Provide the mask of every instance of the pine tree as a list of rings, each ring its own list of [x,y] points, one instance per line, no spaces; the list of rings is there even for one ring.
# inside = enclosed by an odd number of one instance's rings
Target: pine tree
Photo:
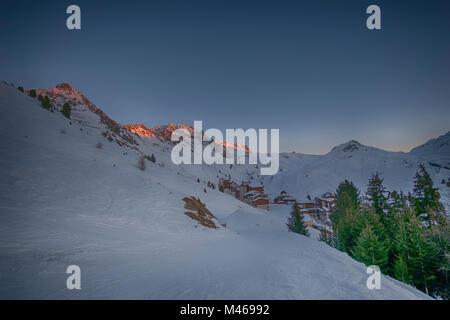
[[[411,247],[415,250],[415,254],[409,257],[414,273],[414,278],[418,285],[424,289],[427,294],[429,294],[429,288],[431,283],[436,277],[434,274],[434,266],[436,257],[433,253],[432,249],[426,241],[425,237],[420,234],[416,237],[412,237],[413,242]]]
[[[346,180],[344,182],[339,185],[336,194],[338,198],[341,194],[346,193],[350,196],[352,205],[356,208],[359,206],[360,202],[360,197],[359,190],[354,186],[353,182]]]
[[[408,268],[408,271],[411,276],[412,283],[422,289],[428,294],[428,290],[432,281],[436,278],[434,274],[437,268],[436,253],[435,251],[426,237],[425,230],[420,221],[409,208],[405,208],[405,209],[398,221],[398,229],[395,242],[397,257],[402,257]]]
[[[437,296],[450,298],[450,287],[448,281],[450,238],[450,232],[449,221],[445,214],[445,210],[440,202],[440,195],[437,188],[434,187],[433,182],[424,165],[420,165],[414,180],[414,190],[411,199],[415,214],[425,223],[427,227],[413,244],[415,245],[415,251],[419,250],[417,254],[412,260],[415,264],[415,271],[420,282],[418,283],[427,293],[430,289]]]
[[[424,165],[422,163],[419,167],[419,171],[417,171],[414,181],[413,200],[413,206],[416,214],[429,224],[430,227],[433,223],[437,223],[440,218],[441,212],[441,207],[439,202],[440,196],[438,188],[434,188],[432,179],[426,170]]]
[[[387,199],[388,205],[388,209],[390,213],[391,216],[394,217],[398,215],[401,210],[403,206],[403,203],[407,200],[403,193],[401,191],[400,193],[395,190],[391,191],[393,192],[389,192],[388,201]]]
[[[31,97],[36,98],[36,91],[33,89],[29,91],[30,98]]]
[[[368,225],[370,225],[372,230],[377,236],[380,240],[386,242],[386,241],[390,241],[390,239],[385,226],[382,222],[382,218],[375,212],[375,208],[370,206],[363,206],[362,208],[363,216],[363,220],[362,220],[364,225],[363,228],[364,228]]]
[[[391,223],[391,221],[385,218],[384,220],[382,219],[383,215],[375,214],[375,207],[366,204],[362,207],[362,211],[364,218],[363,220],[364,226],[370,225],[373,232],[384,245],[384,247],[386,250],[388,258],[388,262],[382,271],[387,274],[392,273],[392,269],[393,263],[395,259],[395,252],[393,244],[393,240],[395,235],[395,230],[391,230],[390,233],[388,228],[395,225],[395,223]]]
[[[52,105],[48,96],[46,95],[41,102],[43,108],[48,109],[46,110],[50,110],[52,106]]]
[[[363,230],[357,240],[355,247],[351,249],[351,251],[356,260],[362,262],[368,266],[371,265],[377,265],[381,270],[387,265],[388,261],[388,257],[387,250],[384,244],[373,231],[369,223]]]
[[[398,192],[394,190],[395,191],[390,192],[388,200],[389,204],[387,213],[384,220],[384,227],[386,234],[386,243],[389,250],[388,254],[389,258],[389,262],[387,270],[387,273],[395,277],[395,266],[398,261],[398,257],[396,249],[395,242],[399,226],[398,225],[399,218],[405,210],[409,210],[407,199],[403,194]]]
[[[150,161],[154,163],[156,162],[156,160],[154,155],[152,152],[152,155],[150,157]]]
[[[336,206],[333,212],[330,217],[333,223],[338,224],[339,220],[344,218],[346,210],[350,208],[355,209],[359,207],[359,193],[358,189],[354,186],[352,182],[346,180],[342,183],[340,183],[336,192]]]
[[[376,213],[382,217],[386,212],[387,206],[387,191],[383,184],[383,180],[380,176],[378,172],[373,174],[369,182],[367,189],[365,198],[368,203],[374,207]]]
[[[412,284],[412,277],[410,273],[407,265],[405,261],[402,256],[398,256],[396,260],[395,259],[394,270],[394,276],[396,279],[408,284]]]
[[[19,91],[24,92],[24,88],[21,86],[19,86],[18,89]]]
[[[425,231],[429,242],[435,255],[435,270],[434,274],[435,278],[432,284],[433,290],[436,294],[444,299],[450,299],[450,287],[448,279],[448,273],[450,269],[450,224],[448,220],[445,220],[432,228]]]
[[[356,244],[357,239],[365,226],[366,220],[365,216],[361,213],[361,208],[350,208],[345,209],[345,215],[343,219],[341,219],[339,223],[336,227],[336,232],[338,237],[339,245],[340,250],[351,254],[351,250]]]
[[[407,206],[407,198],[401,191],[400,193],[395,190],[391,191],[393,192],[389,192],[388,203],[388,210],[387,219],[386,219],[389,223],[385,226],[388,233],[392,242],[395,237],[395,233],[397,229],[397,218],[402,212],[404,207]]]
[[[288,218],[288,222],[287,223],[288,229],[292,232],[298,233],[306,236],[310,236],[307,228],[304,223],[303,218],[303,217],[300,212],[300,209],[297,203],[294,203],[291,213],[291,217]]]
[[[350,253],[350,250],[356,242],[356,238],[361,230],[360,227],[360,220],[361,216],[359,208],[360,206],[358,189],[352,183],[346,180],[338,186],[336,193],[336,208],[330,216],[336,241],[336,246],[339,250]]]
[[[388,196],[388,192],[383,184],[383,180],[378,173],[373,174],[369,182],[365,197],[366,203],[372,207],[375,214],[380,218],[379,220],[383,226],[383,230],[384,234],[380,234],[375,231],[378,236],[384,241],[388,244],[393,240],[395,231],[394,218],[395,216],[389,205]],[[397,191],[390,195],[394,197],[394,201],[397,202],[399,201]],[[392,261],[393,256],[389,254]],[[389,249],[390,252],[390,246]]]
[[[71,113],[71,109],[70,104],[66,102],[63,106],[61,112],[63,115],[69,119],[70,119]]]

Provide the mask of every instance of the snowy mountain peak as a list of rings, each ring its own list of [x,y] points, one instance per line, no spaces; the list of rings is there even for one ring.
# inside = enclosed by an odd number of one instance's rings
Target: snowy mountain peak
[[[124,128],[144,138],[152,138],[156,137],[157,138],[164,141],[170,141],[172,133],[177,129],[184,129],[191,133],[192,137],[194,132],[194,128],[195,127],[181,124],[169,123],[168,125],[158,126],[151,128],[146,127],[144,124],[136,124],[132,125],[132,124],[123,125]]]
[[[70,93],[72,93],[81,94],[76,90],[69,84],[65,82],[64,82],[55,86],[56,89],[67,91]]]
[[[362,149],[366,149],[370,147],[368,147],[363,145],[362,144],[355,140],[350,140],[350,141],[334,147],[330,152],[330,153],[341,152],[354,152]]]
[[[59,84],[52,88],[48,89],[48,90],[52,92],[52,95],[56,95],[65,96],[66,98],[70,98],[74,99],[78,98],[78,100],[84,103],[88,103],[89,101],[86,97],[77,90],[74,88],[69,84],[65,82]]]
[[[50,99],[53,105],[60,106],[67,102],[72,105],[93,105],[86,97],[77,90],[73,88],[70,84],[64,82],[48,89],[35,89],[37,95],[48,96]]]
[[[148,128],[143,124],[133,124],[135,125],[129,124],[123,125],[123,127],[129,131],[134,133],[141,137],[149,138],[150,137],[154,137],[154,135],[153,131]]]

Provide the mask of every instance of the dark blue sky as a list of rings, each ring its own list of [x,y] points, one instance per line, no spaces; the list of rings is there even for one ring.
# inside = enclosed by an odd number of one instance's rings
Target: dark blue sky
[[[170,122],[193,124],[193,120],[203,120],[204,128],[280,128],[281,150],[308,153],[326,153],[332,146],[351,139],[390,150],[406,150],[450,130],[450,1],[312,1],[220,1],[216,0],[202,1],[101,1],[8,1],[2,0],[0,6],[0,79],[30,88],[47,88],[62,82],[68,82],[114,119],[122,123],[143,123],[149,127]],[[366,9],[369,4],[379,4],[382,15],[382,30],[370,31],[365,27]],[[82,14],[82,31],[69,31],[66,27],[66,7],[71,4],[79,4]]]

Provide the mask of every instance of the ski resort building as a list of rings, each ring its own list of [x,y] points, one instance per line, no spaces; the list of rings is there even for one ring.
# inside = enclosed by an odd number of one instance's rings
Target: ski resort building
[[[296,199],[284,191],[282,191],[279,196],[275,198],[273,202],[276,204],[283,204],[290,205],[292,206],[295,202],[296,204]]]
[[[249,182],[247,181],[242,182],[240,185],[233,181],[224,179],[219,179],[219,189],[223,190],[223,192],[229,194],[242,201],[254,207],[261,208],[266,210],[270,210],[269,201],[268,195],[264,193],[264,186],[251,186]]]
[[[329,211],[331,213],[334,209],[336,204],[336,200],[335,196],[330,193],[325,193],[321,196],[323,197],[316,197],[314,200],[315,206]]]

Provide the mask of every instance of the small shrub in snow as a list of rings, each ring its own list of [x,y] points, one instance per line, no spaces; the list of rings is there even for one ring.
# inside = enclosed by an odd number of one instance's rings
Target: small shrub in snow
[[[46,110],[50,110],[52,106],[52,105],[48,96],[47,95],[42,99],[41,103],[43,108],[48,109]]]
[[[156,162],[156,160],[153,154],[151,156],[147,155],[144,155],[143,158],[145,158],[145,159],[154,163]]]
[[[97,142],[96,148],[101,149],[102,149],[103,146],[101,142],[99,142],[98,144]]]
[[[66,102],[63,106],[61,112],[63,115],[69,119],[70,119],[71,112],[71,108],[69,104],[69,103]]]
[[[144,157],[140,157],[142,158],[139,158],[138,163],[138,167],[141,171],[145,171],[146,169],[146,165]]]
[[[61,129],[60,132],[61,134],[65,134],[66,133],[65,129]]]
[[[19,86],[18,89],[19,91],[24,92],[24,88],[21,86]]]

